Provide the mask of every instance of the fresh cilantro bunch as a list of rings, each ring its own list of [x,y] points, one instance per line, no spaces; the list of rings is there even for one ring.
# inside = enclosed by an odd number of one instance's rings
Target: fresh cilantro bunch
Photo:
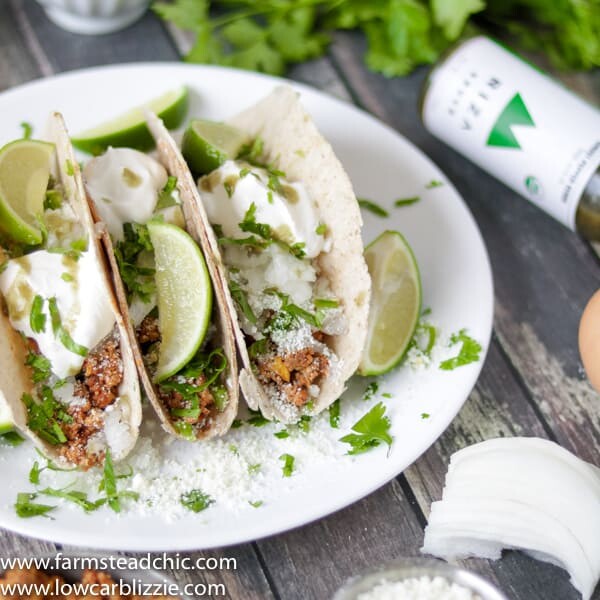
[[[212,0],[174,0],[154,2],[153,8],[162,18],[196,34],[195,44],[185,59],[190,62],[219,64],[280,75],[288,65],[320,56],[325,52],[333,30],[356,29],[364,31],[368,44],[365,60],[369,68],[388,76],[405,75],[419,65],[434,63],[443,51],[462,35],[474,14],[478,25],[488,29],[490,34],[510,32],[524,47],[545,51],[554,65],[563,68],[589,69],[600,64],[600,8],[598,0],[398,0]]]

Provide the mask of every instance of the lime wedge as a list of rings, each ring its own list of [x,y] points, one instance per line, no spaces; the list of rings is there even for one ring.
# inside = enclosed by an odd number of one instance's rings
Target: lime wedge
[[[43,214],[43,205],[50,174],[50,166],[54,151],[54,144],[33,140],[17,140],[6,145],[0,149],[0,228],[16,242],[32,245],[41,243],[43,237],[36,219]]]
[[[95,155],[102,154],[109,146],[118,147],[127,147],[143,151],[151,149],[155,146],[155,142],[147,127],[144,112],[147,109],[155,113],[161,118],[168,129],[178,128],[184,120],[188,107],[188,89],[184,86],[171,91],[108,122],[83,132],[72,139],[73,145],[80,150]]]
[[[217,168],[230,158],[236,158],[242,146],[249,141],[249,136],[241,130],[224,123],[198,119],[191,122],[185,132],[182,144],[182,152],[190,168],[195,175],[205,175]]]
[[[162,222],[148,222],[148,229],[155,255],[156,282],[160,329],[162,338],[157,369],[153,380],[159,382],[176,373],[192,359],[204,340],[208,327],[212,306],[212,287],[205,261],[200,249],[189,235],[177,226]]]
[[[419,271],[413,252],[401,234],[394,231],[385,231],[365,249],[365,257],[372,280],[372,294],[367,341],[359,368],[359,373],[363,375],[381,375],[391,370],[401,361],[412,339],[418,322],[421,306],[421,287]]]

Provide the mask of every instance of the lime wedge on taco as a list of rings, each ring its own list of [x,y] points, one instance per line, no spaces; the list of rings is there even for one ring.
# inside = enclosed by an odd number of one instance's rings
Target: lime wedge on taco
[[[5,145],[0,151],[0,229],[14,241],[30,245],[42,243],[42,234],[37,219],[43,214],[45,193],[49,182],[51,160],[55,151],[53,144],[32,140],[18,140]]]
[[[162,336],[158,364],[154,380],[159,382],[176,373],[191,360],[203,342],[207,332],[212,308],[212,288],[206,264],[199,248],[189,234],[176,226],[162,222],[148,222],[148,229],[155,255],[156,281],[160,328]]]
[[[249,140],[248,135],[242,131],[225,123],[196,119],[191,122],[185,132],[182,144],[182,152],[192,172],[197,175],[203,175],[209,173],[223,164],[226,160],[236,158],[241,149]]]
[[[174,129],[180,126],[186,115],[189,101],[187,88],[182,86],[125,113],[112,120],[81,133],[72,139],[73,145],[80,150],[95,155],[102,154],[109,146],[116,147],[128,147],[143,151],[153,148],[155,143],[146,125],[144,111],[148,110],[156,114],[161,118],[168,129]]]
[[[359,368],[360,375],[381,375],[391,370],[401,361],[411,341],[419,318],[421,303],[421,287],[419,271],[413,252],[403,236],[395,231],[386,231],[365,248],[365,257],[373,284],[367,341]]]

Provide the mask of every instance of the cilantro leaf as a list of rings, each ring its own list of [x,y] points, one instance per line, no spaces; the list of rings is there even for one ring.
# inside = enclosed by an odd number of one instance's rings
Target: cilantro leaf
[[[31,139],[33,131],[33,127],[29,122],[25,122],[25,121],[20,123],[20,127],[22,128],[23,132],[23,139]]]
[[[156,206],[158,210],[167,208],[178,205],[177,200],[173,193],[177,190],[177,177],[173,176],[169,176],[167,181],[163,189],[159,192],[158,199]]]
[[[137,296],[144,302],[148,303],[155,291],[154,268],[139,265],[140,254],[153,252],[153,246],[146,226],[135,223],[125,223],[123,227],[124,235],[124,240],[117,242],[115,249],[115,256],[121,278],[125,286],[128,299],[130,301]]]
[[[451,370],[480,360],[480,353],[483,347],[475,340],[466,334],[466,330],[462,329],[457,333],[453,334],[450,339],[451,345],[461,344],[460,350],[458,355],[452,358],[444,360],[440,365],[439,369],[446,370]]]
[[[60,314],[58,310],[56,297],[48,298],[48,309],[50,314],[52,329],[54,334],[66,349],[73,353],[83,357],[87,356],[89,351],[86,347],[75,342],[69,333],[62,324]]]
[[[193,512],[198,513],[208,508],[212,504],[214,503],[214,499],[209,495],[204,493],[199,489],[193,489],[180,495],[180,502],[184,507]]]
[[[391,447],[393,440],[389,433],[391,423],[388,417],[385,416],[386,406],[381,402],[377,404],[356,423],[352,428],[353,433],[340,438],[341,442],[348,443],[351,447],[347,454],[351,455],[360,454],[379,446],[382,442]]]
[[[363,198],[358,198],[357,200],[360,207],[369,211],[377,216],[384,218],[389,217],[389,212],[385,209],[376,203],[370,200]]]
[[[328,412],[329,410],[329,423],[332,428],[339,428],[340,412],[340,400],[339,398],[333,402],[329,407]]]
[[[33,300],[30,313],[30,324],[31,330],[35,333],[42,333],[46,327],[46,314],[43,313],[43,309],[45,301],[40,295],[36,295]]]
[[[543,50],[555,65],[561,68],[589,69],[600,64],[600,46],[597,42],[600,25],[600,12],[592,10],[590,3],[577,0],[565,0],[561,2],[542,2],[538,0],[384,0],[310,0],[300,3],[289,0],[239,0],[235,2],[228,0],[175,0],[171,2],[153,2],[153,9],[164,19],[195,34],[195,41],[185,60],[189,62],[211,63],[280,74],[291,64],[320,56],[327,50],[332,30],[341,29],[359,29],[365,34],[368,44],[365,59],[368,67],[389,77],[407,74],[419,65],[432,63],[468,28],[471,16],[477,12],[477,25],[486,25],[515,34],[524,48]]]
[[[21,518],[29,518],[37,516],[47,516],[47,513],[55,509],[56,506],[41,504],[32,502],[38,495],[34,493],[19,493],[14,506],[17,514]]]
[[[294,471],[295,457],[289,454],[285,453],[278,458],[284,462],[282,469],[283,477],[290,477]]]
[[[5,433],[0,435],[0,441],[10,446],[16,447],[23,443],[26,440],[20,434],[15,431],[9,431]]]
[[[442,30],[448,40],[454,40],[458,38],[471,14],[479,12],[485,8],[486,4],[483,0],[431,0],[431,8],[434,21]]]

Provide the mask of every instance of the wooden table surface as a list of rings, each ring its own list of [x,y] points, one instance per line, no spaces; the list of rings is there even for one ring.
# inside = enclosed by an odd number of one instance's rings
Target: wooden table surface
[[[396,558],[418,555],[431,501],[440,498],[449,456],[459,448],[489,438],[520,435],[551,438],[584,459],[600,465],[600,398],[585,380],[577,350],[577,325],[586,301],[600,285],[599,259],[593,248],[427,133],[417,115],[417,97],[426,72],[423,68],[406,78],[387,79],[366,70],[362,61],[364,42],[359,34],[345,33],[337,36],[327,57],[293,68],[288,75],[360,106],[396,129],[429,155],[451,179],[465,199],[483,234],[493,266],[495,290],[495,327],[487,359],[477,386],[448,430],[415,464],[375,493],[336,514],[293,531],[254,543],[203,553],[207,556],[229,556],[237,558],[238,570],[192,575],[198,581],[224,583],[231,599],[327,599],[350,575]],[[33,79],[88,66],[139,61],[176,61],[191,43],[183,32],[169,30],[152,13],[128,30],[101,38],[68,34],[51,24],[33,0],[0,0],[0,91]],[[464,565],[496,583],[511,600],[569,600],[579,598],[563,570],[508,551],[500,561],[466,560]],[[0,554],[4,556],[54,550],[57,546],[0,531]],[[563,76],[564,82],[596,104],[600,99],[600,73]],[[190,581],[190,574],[175,573],[176,579]]]

